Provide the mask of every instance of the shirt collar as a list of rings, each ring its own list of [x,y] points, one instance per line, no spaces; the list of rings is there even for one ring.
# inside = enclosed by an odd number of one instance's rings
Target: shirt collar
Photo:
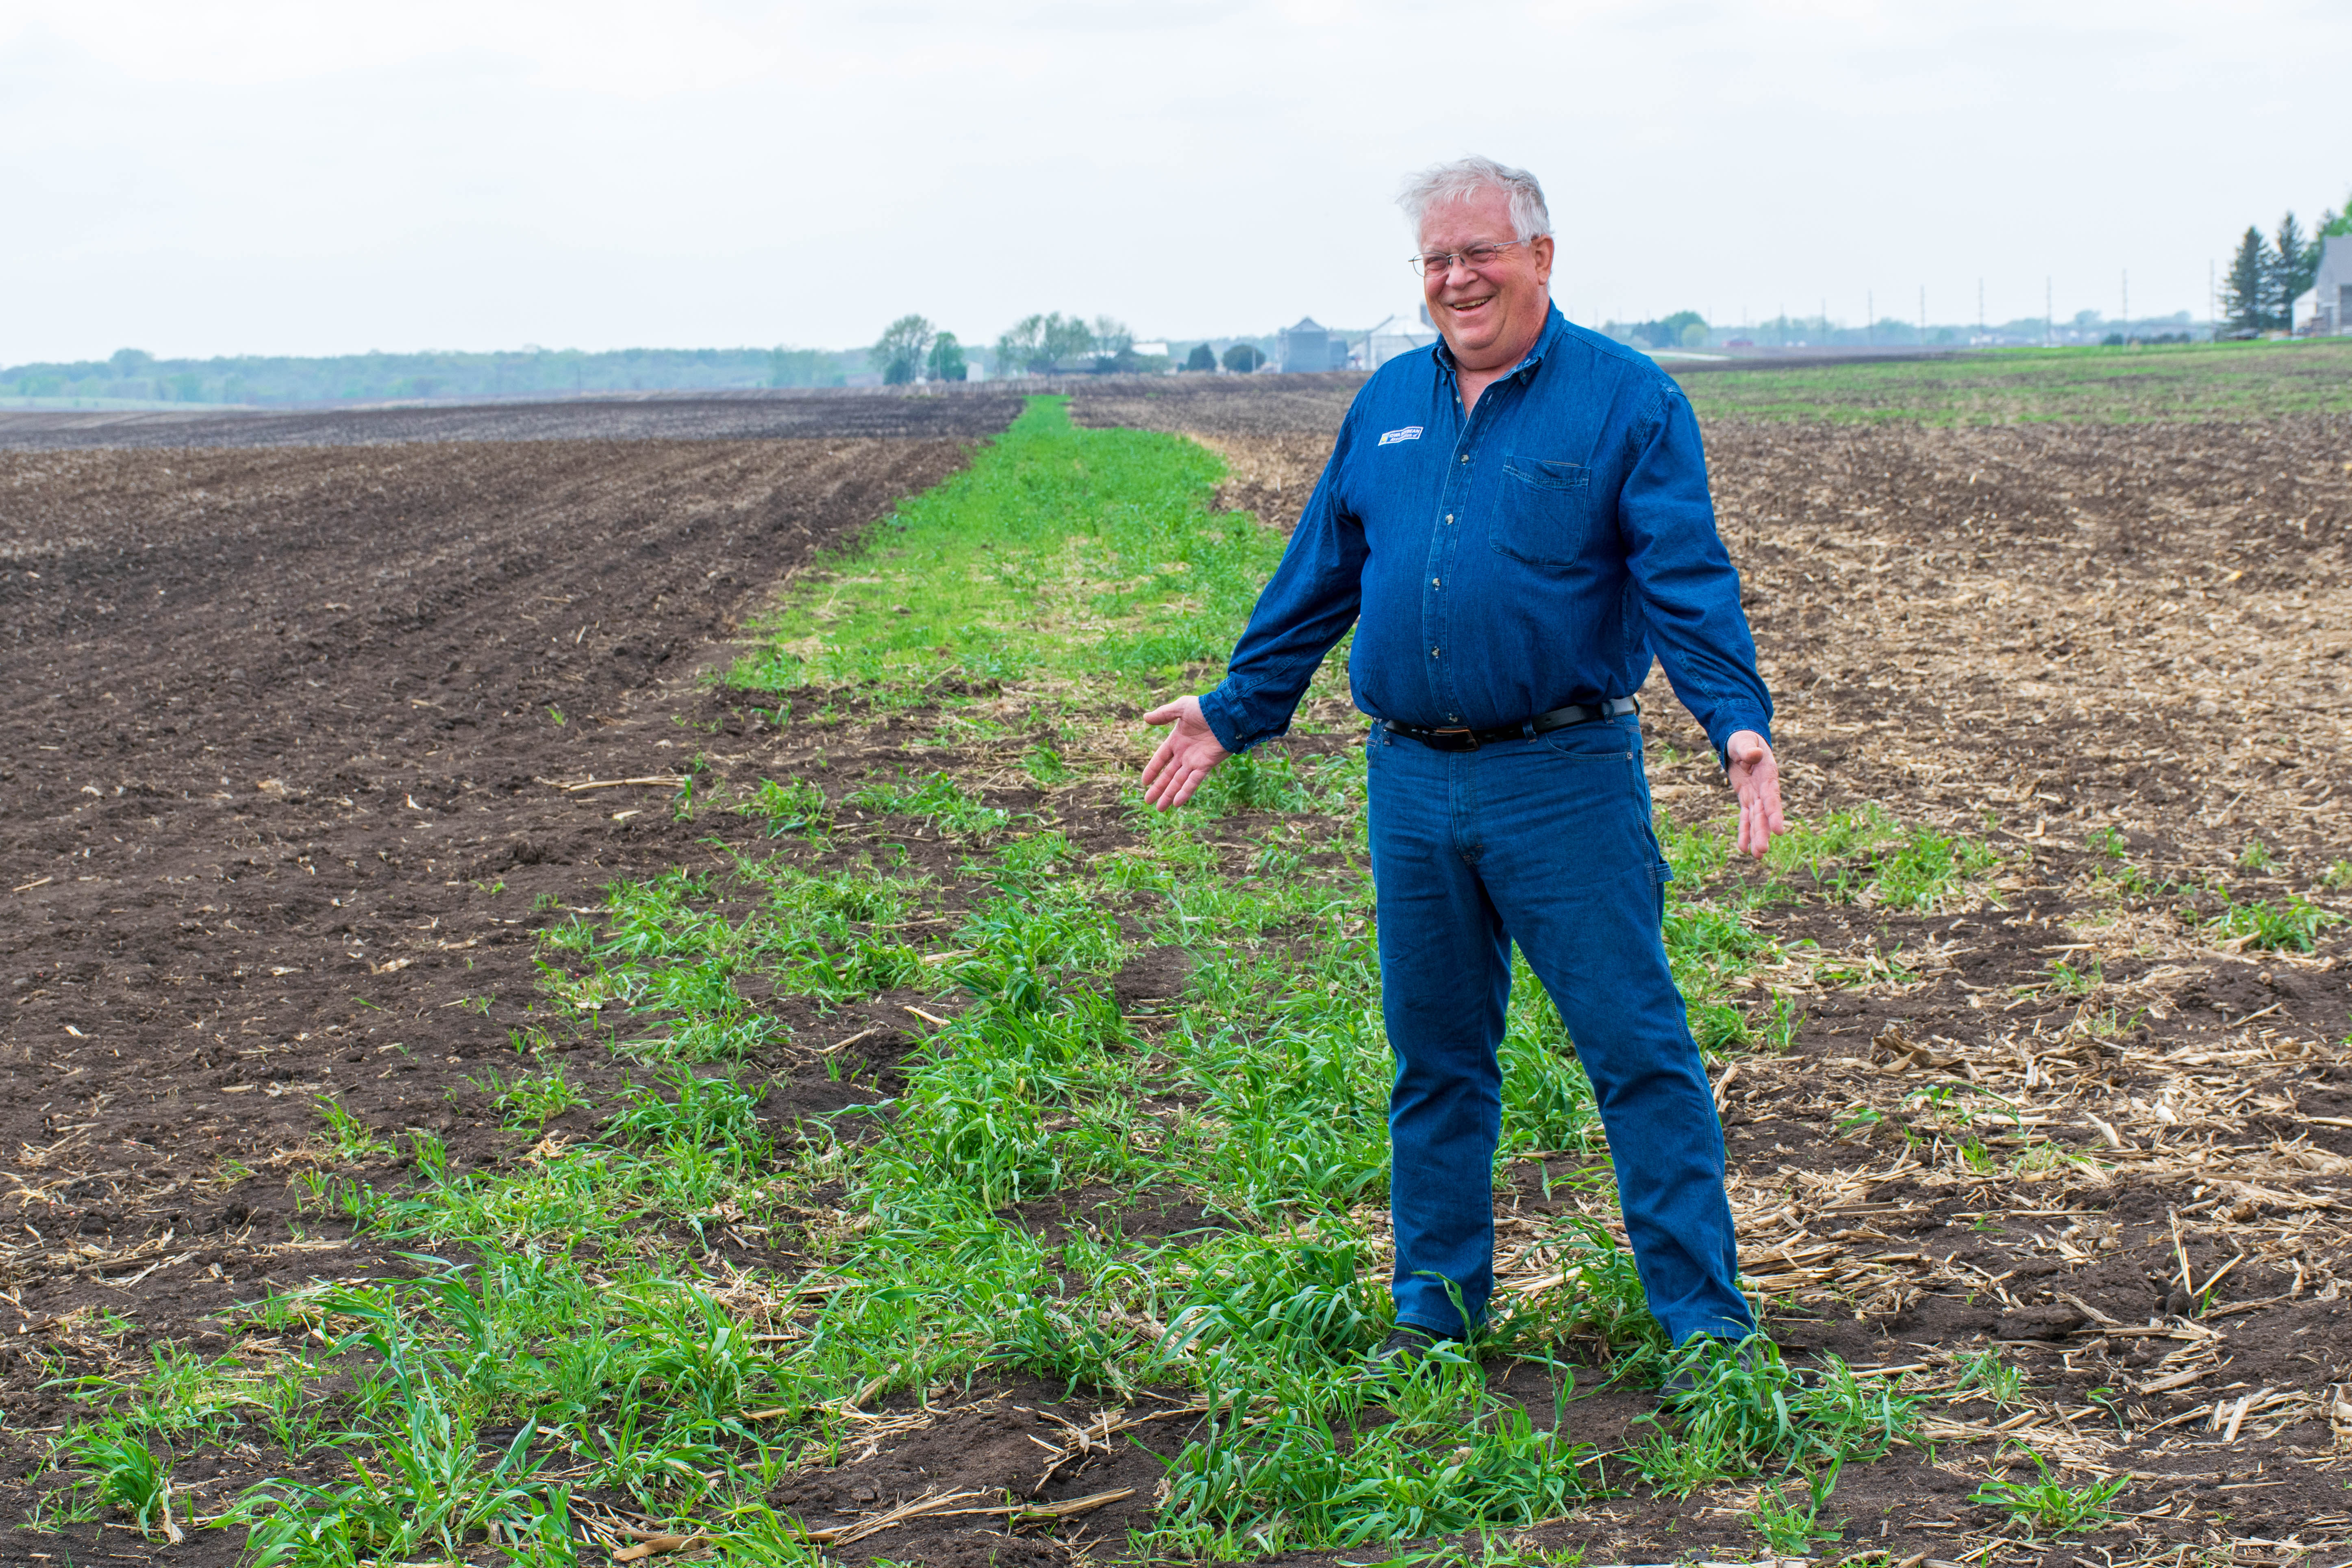
[[[1566,330],[1565,319],[1556,303],[1549,303],[1546,322],[1535,343],[1518,363],[1500,380],[1507,381],[1525,376],[1535,369]],[[1431,349],[1443,375],[1448,379],[1458,379],[1458,368],[1448,344],[1441,333]]]

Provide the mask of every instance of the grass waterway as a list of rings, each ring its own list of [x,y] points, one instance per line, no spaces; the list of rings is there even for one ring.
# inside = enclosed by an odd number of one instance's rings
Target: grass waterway
[[[1094,1555],[1235,1558],[1529,1526],[1627,1491],[1685,1494],[1730,1477],[1787,1481],[1759,1511],[1759,1542],[1804,1542],[1843,1466],[1882,1456],[1916,1420],[1895,1384],[1758,1361],[1713,1366],[1673,1415],[1601,1447],[1573,1436],[1574,1405],[1603,1384],[1650,1388],[1668,1361],[1616,1230],[1607,1150],[1570,1040],[1522,966],[1508,1018],[1498,1190],[1541,1193],[1513,1244],[1486,1351],[1540,1372],[1533,1396],[1454,1353],[1364,1382],[1360,1359],[1388,1330],[1385,1103],[1390,1077],[1373,954],[1361,763],[1328,668],[1296,745],[1234,762],[1180,815],[1140,808],[1134,704],[1218,663],[1282,544],[1248,516],[1212,510],[1218,459],[1179,437],[1072,428],[1059,399],[1041,398],[971,466],[790,586],[731,679],[803,747],[804,766],[695,777],[670,809],[737,827],[690,867],[608,888],[598,908],[541,911],[541,993],[495,1093],[517,1156],[459,1171],[429,1132],[367,1126],[328,1101],[303,1193],[313,1216],[344,1217],[404,1264],[252,1301],[226,1355],[160,1344],[145,1376],[89,1382],[56,1462],[80,1478],[76,1507],[135,1518],[138,1530],[247,1530],[258,1563],[597,1562],[634,1527],[734,1563],[816,1563],[854,1530],[796,1511],[794,1480],[1016,1384],[1163,1422],[1154,1509]],[[1781,843],[1762,876],[1731,873],[1727,826],[1660,827],[1677,869],[1666,935],[1697,1034],[1716,1064],[1787,1047],[1797,1019],[1770,982],[1811,960],[1771,938],[1759,911],[1804,894],[1924,911],[1979,891],[1993,852],[1866,812],[1816,823]],[[169,1482],[174,1465],[233,1444],[280,1459],[285,1478],[201,1514]],[[914,730],[960,761],[858,777],[828,762],[859,735]],[[962,1500],[1009,1526],[1057,1529],[1068,1487]],[[904,1057],[861,1077],[853,1022],[885,1008],[914,1034]],[[785,1118],[766,1103],[785,1070],[829,1074],[842,1108]],[[584,1046],[628,1064],[628,1086],[589,1105],[564,1066]],[[713,1247],[722,1233],[761,1237],[769,1263],[744,1268]],[[567,1138],[549,1123],[584,1108],[594,1131]],[[1081,850],[1081,819],[1116,847]]]

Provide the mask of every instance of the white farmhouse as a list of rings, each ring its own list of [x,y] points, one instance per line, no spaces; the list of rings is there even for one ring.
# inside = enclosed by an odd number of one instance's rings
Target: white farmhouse
[[[2315,279],[2313,298],[2313,319],[2317,331],[2325,335],[2352,333],[2352,235],[2337,235],[2326,238]]]

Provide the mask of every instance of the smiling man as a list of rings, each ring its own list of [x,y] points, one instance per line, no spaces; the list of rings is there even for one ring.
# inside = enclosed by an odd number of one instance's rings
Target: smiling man
[[[1501,1118],[1499,1059],[1515,941],[1558,1007],[1592,1084],[1615,1165],[1623,1215],[1650,1308],[1675,1341],[1745,1336],[1754,1320],[1738,1287],[1720,1124],[1662,942],[1664,862],[1653,829],[1636,699],[1654,655],[1717,749],[1738,801],[1738,847],[1759,856],[1784,826],[1769,733],[1770,709],[1731,565],[1716,530],[1696,421],[1677,386],[1647,358],[1567,322],[1549,300],[1555,247],[1540,185],[1526,172],[1472,157],[1414,175],[1400,198],[1420,244],[1412,261],[1444,342],[1381,367],[1352,403],[1329,461],[1219,686],[1145,715],[1172,727],[1144,770],[1146,797],[1163,811],[1184,803],[1224,757],[1283,732],[1318,664],[1353,624],[1352,693],[1368,716],[1370,834],[1386,1028],[1397,1064],[1390,1112],[1397,1329],[1381,1353],[1411,1354],[1476,1330],[1493,1288],[1492,1165]]]

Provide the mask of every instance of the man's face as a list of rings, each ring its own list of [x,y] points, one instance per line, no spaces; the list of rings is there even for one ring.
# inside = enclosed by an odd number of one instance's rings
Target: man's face
[[[1473,271],[1466,264],[1424,277],[1424,291],[1431,316],[1458,363],[1470,370],[1502,369],[1518,362],[1539,337],[1549,309],[1548,286],[1554,252],[1552,238],[1546,237],[1502,251],[1493,261]],[[1476,245],[1507,243],[1516,238],[1506,193],[1487,188],[1461,200],[1432,207],[1423,217],[1419,241],[1422,253],[1465,251]]]

